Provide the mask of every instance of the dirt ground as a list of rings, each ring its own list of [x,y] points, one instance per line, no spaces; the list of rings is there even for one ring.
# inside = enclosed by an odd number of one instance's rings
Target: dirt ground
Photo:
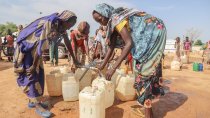
[[[164,64],[165,69],[163,70],[164,82],[164,87],[166,91],[166,95],[159,98],[153,101],[153,108],[154,118],[210,118],[210,111],[209,113],[210,105],[210,71],[210,67],[204,65],[205,69],[204,72],[192,72],[192,64],[183,65],[182,71],[170,71],[170,62],[173,58],[170,56],[166,56]],[[16,81],[16,76],[13,72],[12,63],[0,61],[0,91],[1,95],[0,100],[0,118],[40,118],[34,111],[34,109],[28,109],[27,106],[28,101],[26,97],[17,86]],[[48,97],[46,90],[44,96],[47,101],[48,99],[51,105],[49,109],[53,113],[53,117],[58,118],[79,118],[79,110],[78,101],[74,102],[64,102],[62,97]],[[116,100],[113,106],[107,109],[106,110],[106,118],[138,118],[132,111],[131,107],[137,106],[136,101],[122,102]],[[48,73],[52,68],[48,62],[45,66],[45,72]],[[200,61],[200,59],[194,57],[189,61],[193,62],[196,61]],[[60,65],[67,64],[67,60],[60,60]]]

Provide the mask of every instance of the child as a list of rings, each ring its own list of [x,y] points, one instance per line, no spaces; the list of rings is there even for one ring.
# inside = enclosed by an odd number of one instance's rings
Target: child
[[[73,30],[70,35],[72,41],[71,42],[73,50],[77,60],[83,65],[85,64],[86,56],[87,55],[89,60],[89,50],[88,45],[89,31],[90,27],[88,23],[85,21],[81,22],[80,22],[76,30]]]

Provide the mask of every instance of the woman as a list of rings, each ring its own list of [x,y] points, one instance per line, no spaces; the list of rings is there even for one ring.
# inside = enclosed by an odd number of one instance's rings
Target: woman
[[[48,41],[55,38],[56,37],[63,37],[66,45],[70,53],[73,58],[75,63],[77,63],[72,51],[66,31],[75,25],[77,17],[76,16],[73,12],[66,10],[61,13],[62,14],[55,13],[48,16],[43,17],[36,20],[30,24],[22,30],[17,38],[17,46],[15,50],[15,71],[19,76],[17,80],[18,85],[22,88],[24,93],[28,96],[29,100],[28,107],[31,108],[36,108],[36,113],[37,113],[43,117],[50,117],[52,113],[45,109],[46,105],[44,103],[40,102],[44,92],[44,71],[42,59],[42,53],[46,48],[48,45]]]
[[[6,44],[6,47],[5,48],[7,49],[7,53],[8,59],[9,62],[13,60],[14,45],[14,37],[11,30],[9,28],[7,31],[7,35],[6,35],[4,40],[4,44]]]
[[[206,52],[207,58],[207,64],[210,64],[210,41],[208,41],[207,44]]]
[[[180,54],[180,46],[181,48],[180,41],[180,37],[177,37],[176,40],[175,45],[176,51],[176,55],[175,59],[179,61],[181,61]]]
[[[93,18],[100,24],[108,27],[107,36],[106,36],[109,46],[108,50],[105,57],[104,62],[100,65],[99,70],[103,69],[107,63],[113,51],[116,46],[116,44],[121,45],[119,38],[116,38],[120,35],[124,43],[124,47],[122,53],[119,57],[114,65],[107,71],[106,76],[106,80],[110,80],[112,76],[116,69],[127,56],[131,52],[133,59],[133,70],[136,76],[136,80],[134,86],[136,90],[138,98],[137,100],[139,104],[145,106],[145,116],[148,118],[152,117],[151,99],[156,96],[163,92],[159,84],[159,79],[156,75],[156,69],[162,57],[165,45],[166,39],[166,31],[163,21],[144,12],[139,12],[138,10],[123,8],[119,8],[115,9],[111,6],[104,3],[96,6],[96,8],[93,12]]]
[[[184,42],[184,51],[185,53],[183,54],[187,56],[187,63],[189,63],[189,58],[192,44],[191,43],[189,40],[189,37],[186,37],[186,40]]]
[[[73,49],[75,56],[76,54],[76,59],[78,59],[81,64],[84,65],[85,63],[86,57],[87,55],[89,60],[89,53],[88,42],[90,25],[85,21],[81,22],[80,22],[77,28],[77,30],[72,31],[70,35],[72,42],[71,42]],[[80,57],[81,56],[83,57]]]

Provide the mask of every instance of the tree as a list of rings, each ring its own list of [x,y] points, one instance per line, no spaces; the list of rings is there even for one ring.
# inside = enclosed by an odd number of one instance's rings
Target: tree
[[[12,32],[16,32],[17,31],[17,27],[16,24],[15,24],[11,22],[6,22],[6,24],[0,24],[0,36],[2,37],[6,35],[9,28]]]
[[[196,40],[194,43],[194,45],[199,46],[203,45],[202,41],[200,40]]]
[[[201,34],[202,33],[198,30],[194,28],[191,28],[186,31],[186,36],[188,36],[191,41],[194,41],[195,39],[199,39],[199,38]]]

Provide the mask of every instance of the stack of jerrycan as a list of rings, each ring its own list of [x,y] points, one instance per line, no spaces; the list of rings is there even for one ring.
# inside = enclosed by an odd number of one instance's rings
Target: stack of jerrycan
[[[73,73],[66,73],[63,75],[62,88],[62,92],[64,101],[75,101],[79,99],[79,81],[76,80]]]
[[[92,87],[96,87],[101,90],[105,91],[105,108],[107,108],[113,105],[114,101],[114,85],[111,81],[107,81],[104,77],[97,77],[94,81],[93,79],[92,86]]]
[[[80,114],[80,118],[105,118],[105,91],[97,88],[98,87],[85,87],[79,94],[79,104]]]
[[[79,80],[79,89],[80,91],[87,86],[91,86],[91,84],[93,77],[92,78],[93,75],[92,70],[89,70],[85,68],[78,68],[75,73],[75,77],[78,82]]]
[[[61,71],[59,70],[54,70],[52,71],[48,74],[46,74],[46,81],[47,89],[49,96],[61,96],[62,94],[62,80],[63,74],[59,72]]]
[[[135,81],[135,77],[133,73],[132,75],[132,72],[128,71],[130,72],[126,72],[126,70],[121,70],[116,79],[116,82],[115,87],[116,85],[115,93],[116,97],[122,101],[127,101],[134,100],[136,96],[135,90],[133,86]]]

